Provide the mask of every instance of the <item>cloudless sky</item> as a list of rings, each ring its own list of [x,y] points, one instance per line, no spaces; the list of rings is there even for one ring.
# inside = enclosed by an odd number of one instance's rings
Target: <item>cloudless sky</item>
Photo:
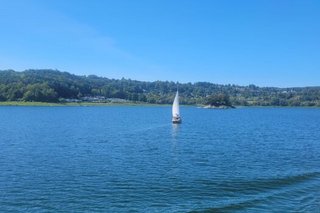
[[[205,81],[222,84],[228,84],[289,87],[294,86],[320,86],[320,0],[314,0],[158,0],[0,0],[0,69],[12,69],[20,71],[27,69],[47,68],[65,71],[80,75],[94,74],[110,78],[128,78],[147,81],[162,80],[185,82]]]

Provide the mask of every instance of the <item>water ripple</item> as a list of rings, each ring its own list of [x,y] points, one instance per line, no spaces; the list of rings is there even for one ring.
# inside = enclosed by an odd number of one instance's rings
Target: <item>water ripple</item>
[[[243,108],[235,110],[206,110],[182,106],[183,124],[174,126],[170,122],[171,107],[14,107],[1,107],[0,112],[0,203],[2,212],[187,212],[191,211],[200,212],[316,212],[320,207],[320,167],[320,110],[299,108],[289,109],[257,108]]]

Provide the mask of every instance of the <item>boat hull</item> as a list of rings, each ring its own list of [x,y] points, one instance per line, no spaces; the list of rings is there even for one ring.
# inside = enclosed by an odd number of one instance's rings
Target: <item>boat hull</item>
[[[180,124],[182,122],[181,118],[173,117],[172,119],[172,123],[175,124]]]

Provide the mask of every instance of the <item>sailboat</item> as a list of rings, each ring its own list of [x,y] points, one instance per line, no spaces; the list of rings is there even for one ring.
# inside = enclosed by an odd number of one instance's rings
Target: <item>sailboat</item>
[[[178,91],[177,91],[175,96],[172,108],[172,121],[174,124],[178,124],[181,123],[180,111],[179,106],[179,95]]]

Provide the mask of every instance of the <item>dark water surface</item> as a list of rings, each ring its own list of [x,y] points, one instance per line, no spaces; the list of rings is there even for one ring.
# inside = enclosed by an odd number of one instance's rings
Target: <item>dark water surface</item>
[[[243,108],[232,110],[212,110],[189,107],[182,107],[183,124],[176,126],[171,124],[171,107],[119,107],[0,107],[0,211],[5,212],[176,212],[201,211],[224,212],[320,212],[320,109],[302,108]]]

